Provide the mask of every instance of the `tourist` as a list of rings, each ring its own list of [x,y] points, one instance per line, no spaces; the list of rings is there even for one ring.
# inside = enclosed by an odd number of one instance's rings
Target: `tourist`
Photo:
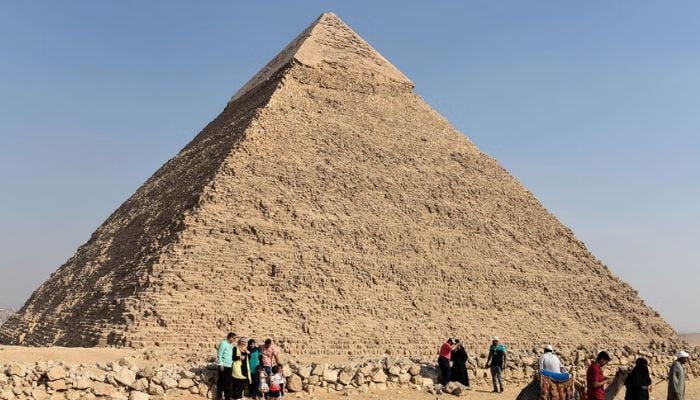
[[[648,361],[644,358],[638,358],[635,362],[635,366],[625,380],[624,383],[626,390],[624,400],[649,400],[649,393],[651,390],[651,385],[652,383],[648,367]]]
[[[597,356],[595,362],[590,365],[587,371],[587,386],[588,400],[605,400],[605,396],[604,385],[610,380],[604,376],[602,368],[606,366],[611,360],[611,359],[607,352],[601,351]]]
[[[556,373],[566,372],[562,368],[561,362],[558,356],[554,352],[552,344],[547,344],[544,348],[543,354],[539,358],[538,363],[540,372],[544,371],[548,371]]]
[[[246,384],[250,383],[249,365],[248,362],[247,341],[245,337],[241,337],[238,341],[238,346],[233,347],[232,352],[232,395],[233,400],[240,400],[243,398],[243,394]]]
[[[269,389],[268,398],[277,398],[281,397],[282,393],[282,386],[284,383],[284,379],[281,371],[282,369],[280,365],[275,365],[272,369],[272,374],[270,377]]]
[[[502,393],[504,390],[504,385],[503,372],[506,366],[506,354],[507,352],[505,346],[499,342],[499,338],[496,336],[492,336],[492,343],[490,347],[486,364],[486,367],[490,369],[492,377],[493,389],[493,393]]]
[[[447,385],[450,380],[450,376],[451,370],[450,366],[451,354],[455,347],[455,342],[453,338],[448,338],[442,345],[439,351],[438,364],[441,374],[441,381],[443,385]]]
[[[248,356],[248,361],[249,369],[251,372],[251,383],[249,387],[249,396],[253,399],[260,399],[259,385],[260,387],[259,374],[255,372],[258,371],[258,366],[261,366],[261,352],[254,339],[250,339],[247,344]]]
[[[262,359],[262,364],[266,371],[269,376],[272,372],[272,366],[280,364],[279,357],[279,353],[278,349],[274,345],[272,339],[269,338],[265,340],[264,345],[260,348]]]
[[[258,392],[260,396],[265,400],[269,391],[268,378],[269,376],[262,365],[259,365],[257,368],[258,381],[259,383],[258,388]]]
[[[450,373],[450,381],[455,381],[469,387],[469,381],[467,368],[468,358],[468,354],[462,343],[459,340],[455,339],[455,346],[451,353],[451,357],[452,365]]]
[[[217,400],[221,400],[223,394],[226,400],[231,399],[232,371],[233,343],[235,342],[236,334],[230,331],[225,339],[218,345],[217,352],[218,377],[217,382]]]
[[[669,371],[668,382],[668,389],[667,400],[684,400],[685,390],[686,372],[683,365],[689,362],[690,355],[684,351],[680,351],[677,355],[677,360],[672,365]]]

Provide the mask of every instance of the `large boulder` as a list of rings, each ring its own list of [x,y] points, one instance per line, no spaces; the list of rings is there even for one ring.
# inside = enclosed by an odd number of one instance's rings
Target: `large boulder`
[[[136,376],[135,372],[127,368],[120,368],[114,375],[114,379],[120,384],[132,388],[136,381]]]
[[[295,374],[293,374],[287,381],[285,388],[291,392],[301,392],[303,388],[303,384],[302,379],[301,377]]]

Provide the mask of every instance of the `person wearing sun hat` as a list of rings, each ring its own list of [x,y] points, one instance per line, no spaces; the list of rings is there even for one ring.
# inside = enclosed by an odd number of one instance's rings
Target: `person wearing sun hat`
[[[677,354],[677,360],[672,365],[669,371],[668,382],[668,389],[667,400],[684,400],[685,392],[685,383],[687,374],[683,365],[689,362],[690,356],[686,351],[679,351]]]

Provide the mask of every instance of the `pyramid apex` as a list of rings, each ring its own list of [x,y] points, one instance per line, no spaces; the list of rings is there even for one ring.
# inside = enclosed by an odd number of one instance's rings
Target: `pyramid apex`
[[[335,64],[343,67],[366,71],[370,73],[382,75],[392,80],[413,86],[412,82],[400,71],[355,32],[336,15],[331,12],[324,12],[291,42],[236,93],[231,99],[232,102],[260,84],[270,79],[276,72],[294,62],[311,67],[317,67],[324,63]]]

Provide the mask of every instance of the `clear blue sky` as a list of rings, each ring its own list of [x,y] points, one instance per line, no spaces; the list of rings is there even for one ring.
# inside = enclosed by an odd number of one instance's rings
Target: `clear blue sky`
[[[220,112],[232,94],[287,43],[323,11],[335,12],[416,83],[416,92],[518,178],[613,271],[640,291],[640,295],[680,331],[700,331],[699,313],[700,205],[700,2],[602,1],[352,1],[331,1],[200,2],[158,1],[0,2],[0,306],[21,306],[31,292],[86,241],[94,229],[160,166]]]

